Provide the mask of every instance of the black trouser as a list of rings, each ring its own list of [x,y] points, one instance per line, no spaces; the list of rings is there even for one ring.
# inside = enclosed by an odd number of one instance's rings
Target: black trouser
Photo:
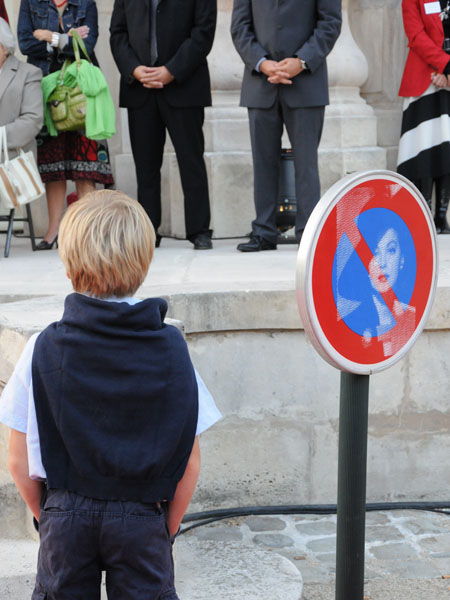
[[[147,102],[141,108],[128,108],[129,131],[138,184],[138,199],[148,214],[156,230],[161,224],[161,168],[167,128],[173,144],[178,162],[184,197],[186,236],[190,241],[201,233],[210,233],[210,211],[207,174],[203,156],[204,150],[204,138],[203,133],[204,107],[172,107],[158,89],[149,93]]]
[[[297,204],[296,235],[300,236],[312,211],[320,198],[320,184],[318,166],[318,147],[320,142],[324,119],[324,107],[290,108],[280,95],[273,106],[267,109],[248,108],[253,161],[254,179],[254,194],[256,217],[252,224],[253,232],[271,242],[276,243],[278,235],[276,223],[282,132],[285,124],[294,153],[295,181]]]
[[[159,504],[143,504],[135,502],[107,501],[90,499],[71,492],[56,490],[50,490],[44,502],[39,522],[40,544],[36,582],[32,600],[100,600],[101,571],[106,571],[106,589],[109,600],[179,600],[175,591],[171,543],[166,524],[166,513]]]

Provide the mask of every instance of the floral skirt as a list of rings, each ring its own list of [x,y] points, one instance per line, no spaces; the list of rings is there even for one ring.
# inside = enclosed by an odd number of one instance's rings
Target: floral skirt
[[[50,136],[44,128],[37,137],[37,148],[38,168],[44,183],[55,181],[76,180],[87,180],[108,186],[114,183],[106,142],[101,142],[89,139],[78,132],[63,132],[55,136]]]

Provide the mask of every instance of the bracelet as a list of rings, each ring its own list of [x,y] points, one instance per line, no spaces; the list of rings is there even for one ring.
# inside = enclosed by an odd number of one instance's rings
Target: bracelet
[[[56,48],[57,47],[59,46],[60,36],[60,34],[55,32],[52,32],[52,35],[51,46]]]

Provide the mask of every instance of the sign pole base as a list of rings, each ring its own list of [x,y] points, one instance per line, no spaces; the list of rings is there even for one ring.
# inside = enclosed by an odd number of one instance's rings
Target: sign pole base
[[[336,568],[336,600],[363,600],[364,592],[364,564],[366,496],[367,452],[369,380],[369,375],[359,375],[341,372],[340,404],[338,484]]]

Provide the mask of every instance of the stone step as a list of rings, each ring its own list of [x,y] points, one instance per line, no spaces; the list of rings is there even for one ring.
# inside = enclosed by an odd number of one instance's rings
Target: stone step
[[[302,578],[296,567],[287,559],[273,552],[245,546],[239,544],[209,541],[200,541],[187,535],[179,538],[174,548],[177,592],[181,600],[301,600],[303,584]],[[38,547],[38,543],[31,540],[0,539],[0,600],[29,600],[34,584]],[[104,583],[102,589],[102,600],[107,598]]]

